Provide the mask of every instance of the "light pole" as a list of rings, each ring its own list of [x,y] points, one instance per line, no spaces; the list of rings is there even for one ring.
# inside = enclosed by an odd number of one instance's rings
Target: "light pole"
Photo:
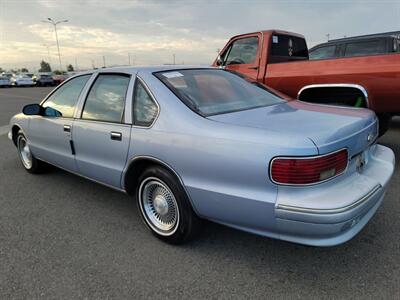
[[[49,23],[53,25],[54,27],[56,37],[56,41],[57,45],[59,59],[60,71],[62,70],[61,58],[59,44],[57,30],[57,25],[61,23],[68,22],[68,20],[54,21],[53,19],[49,18],[46,19],[48,20],[44,20],[41,22]]]

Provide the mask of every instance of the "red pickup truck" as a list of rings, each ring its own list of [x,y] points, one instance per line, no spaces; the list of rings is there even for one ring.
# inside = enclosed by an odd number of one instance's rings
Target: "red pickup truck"
[[[314,60],[310,61],[305,38],[299,34],[278,30],[263,31],[240,35],[231,38],[213,64],[242,74],[267,85],[292,97],[308,102],[370,108],[375,111],[380,121],[380,133],[383,134],[388,128],[392,116],[400,114],[400,53]]]

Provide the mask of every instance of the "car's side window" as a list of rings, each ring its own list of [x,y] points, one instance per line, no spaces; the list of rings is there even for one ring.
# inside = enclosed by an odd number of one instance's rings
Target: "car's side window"
[[[336,45],[331,45],[333,46],[326,46],[318,48],[314,50],[309,53],[309,58],[313,60],[314,59],[325,59],[334,58],[335,56]]]
[[[400,52],[400,39],[394,39],[393,42],[393,52]]]
[[[146,89],[143,85],[140,80],[136,79],[135,89],[134,96],[134,124],[140,126],[151,126],[156,117],[158,113],[158,108],[156,104],[151,97]]]
[[[356,56],[371,55],[384,54],[386,51],[386,41],[382,39],[376,39],[372,40],[358,42],[348,43],[346,46],[345,52],[345,56],[348,57]]]
[[[259,44],[258,37],[250,37],[237,40],[232,43],[224,57],[225,65],[242,64],[250,64],[254,62],[257,56],[258,44]]]
[[[45,108],[44,112],[45,116],[59,117],[72,118],[74,113],[75,107],[79,97],[86,83],[91,76],[91,74],[79,76],[70,80],[64,84],[58,89],[41,105]]]
[[[82,119],[93,120],[117,123],[121,123],[123,120],[125,101],[127,91],[130,79],[130,75],[120,74],[100,74],[96,79],[87,97],[82,114]]]

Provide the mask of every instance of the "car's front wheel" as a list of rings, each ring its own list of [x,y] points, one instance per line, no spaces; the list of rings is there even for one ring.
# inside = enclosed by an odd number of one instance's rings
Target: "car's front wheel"
[[[161,167],[156,166],[146,169],[139,179],[139,183],[137,187],[136,196],[140,213],[145,223],[155,236],[164,241],[174,244],[179,244],[188,240],[194,236],[198,230],[200,222],[191,205],[185,191],[180,183],[172,173]]]
[[[39,173],[43,171],[45,166],[44,167],[44,162],[40,161],[34,157],[34,156],[31,152],[28,142],[22,131],[19,131],[17,135],[16,142],[16,144],[19,156],[22,164],[25,169],[26,170],[31,173]]]

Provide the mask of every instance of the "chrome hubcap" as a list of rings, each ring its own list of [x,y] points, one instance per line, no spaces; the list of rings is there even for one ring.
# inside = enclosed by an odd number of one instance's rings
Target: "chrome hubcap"
[[[157,178],[151,177],[143,181],[139,190],[139,202],[142,213],[147,224],[156,232],[161,235],[167,236],[171,235],[176,231],[179,220],[179,212],[176,200],[173,194],[166,184]]]
[[[30,169],[32,166],[32,155],[30,151],[29,147],[25,138],[21,136],[18,139],[18,147],[20,158],[25,168]]]

